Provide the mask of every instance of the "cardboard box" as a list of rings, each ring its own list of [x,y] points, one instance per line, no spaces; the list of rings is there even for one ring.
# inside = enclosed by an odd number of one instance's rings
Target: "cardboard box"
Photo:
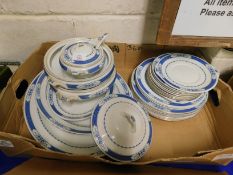
[[[172,162],[180,163],[183,162],[215,164],[226,164],[233,160],[233,93],[229,86],[220,80],[216,88],[219,101],[219,106],[215,107],[210,99],[198,115],[193,118],[182,121],[174,122],[169,122],[157,119],[152,117],[153,129],[153,139],[151,147],[145,156],[141,159],[130,164],[137,165],[142,165],[151,163]],[[122,164],[122,163],[104,159],[85,156],[78,156],[48,151],[43,148],[33,139],[28,130],[23,117],[22,105],[24,100],[23,95],[25,91],[25,86],[43,69],[43,57],[47,50],[54,42],[45,43],[24,62],[12,77],[0,98],[0,131],[1,148],[5,153],[12,156],[19,155],[27,155],[54,159],[69,160],[92,163],[101,161],[113,164]],[[199,54],[198,50],[187,47],[178,48],[160,47],[152,45],[137,46],[139,45],[117,44],[108,44],[114,52],[116,66],[118,71],[128,83],[132,71],[138,64],[148,57],[155,56],[165,52],[182,52]]]
[[[91,174],[100,175],[114,175],[125,174],[129,175],[133,174],[160,175],[172,174],[173,175],[227,175],[227,173],[223,171],[225,170],[205,171],[176,168],[170,168],[159,166],[158,167],[146,165],[144,166],[131,166],[127,165],[123,166],[116,166],[108,164],[100,163],[92,163],[76,162],[57,160],[53,160],[38,158],[34,158],[26,162],[7,172],[5,175],[22,175],[26,174],[41,175],[41,174],[46,175],[56,174],[57,175],[61,175],[66,174],[64,175],[72,174],[87,175]]]

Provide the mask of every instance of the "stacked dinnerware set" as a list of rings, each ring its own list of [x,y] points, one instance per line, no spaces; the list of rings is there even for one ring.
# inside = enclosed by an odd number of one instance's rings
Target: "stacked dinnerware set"
[[[134,71],[131,78],[131,83],[135,98],[137,99],[152,116],[162,119],[162,120],[173,121],[183,120],[195,116],[204,106],[208,98],[208,92],[215,87],[218,81],[219,74],[216,69],[205,61],[198,57],[193,55],[177,53],[167,53],[154,58],[150,58],[142,62]]]
[[[152,128],[149,116],[135,99],[132,98],[132,94],[127,84],[123,79],[116,71],[114,61],[113,53],[104,42],[106,35],[94,39],[86,38],[72,38],[57,43],[48,50],[44,57],[44,69],[34,79],[30,85],[26,93],[24,103],[24,116],[29,130],[33,137],[45,148],[53,151],[81,155],[101,156],[106,155],[111,158],[118,161],[133,161],[138,159],[143,156],[148,149],[151,142],[152,134]]]

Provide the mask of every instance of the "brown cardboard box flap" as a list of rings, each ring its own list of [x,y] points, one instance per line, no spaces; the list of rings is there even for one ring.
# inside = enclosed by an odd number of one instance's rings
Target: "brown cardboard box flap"
[[[224,164],[233,159],[228,155],[227,159],[215,157],[219,155],[233,154],[232,145],[233,147],[233,94],[228,85],[220,80],[216,88],[218,94],[220,105],[215,107],[210,98],[198,115],[193,118],[177,122],[168,122],[152,117],[153,133],[152,145],[146,155],[142,159],[131,164],[145,164],[164,161],[173,162],[192,162],[219,163]],[[12,142],[15,147],[2,148],[7,154],[12,155],[24,154],[41,157],[57,159],[83,161],[102,161],[117,164],[122,164],[117,162],[111,162],[110,160],[85,156],[80,156],[57,153],[43,149],[38,143],[34,141],[28,130],[24,120],[22,109],[23,97],[18,99],[15,94],[21,82],[24,80],[30,83],[35,76],[42,70],[43,64],[43,57],[47,50],[54,42],[45,43],[26,60],[16,72],[11,79],[0,100],[0,113],[1,117],[0,124],[0,140],[8,140]],[[116,66],[118,71],[128,83],[132,71],[138,64],[148,57],[155,56],[165,52],[179,52],[192,53],[201,56],[198,50],[188,47],[177,48],[169,47],[159,47],[155,45],[133,45],[114,43],[109,44],[114,54]]]

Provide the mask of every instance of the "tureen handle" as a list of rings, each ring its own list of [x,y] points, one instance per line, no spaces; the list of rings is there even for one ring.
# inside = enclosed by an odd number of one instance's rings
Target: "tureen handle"
[[[61,84],[57,82],[50,82],[51,85],[55,88],[59,87],[60,85],[61,87]]]

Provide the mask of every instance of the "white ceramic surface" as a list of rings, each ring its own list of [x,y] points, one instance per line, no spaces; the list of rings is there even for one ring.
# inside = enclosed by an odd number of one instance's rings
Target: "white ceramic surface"
[[[93,88],[84,90],[68,90],[60,87],[56,88],[56,92],[59,97],[68,100],[66,101],[84,100],[88,100],[93,98],[98,97],[104,94],[108,91],[109,91],[112,86],[113,86],[116,76],[116,70],[114,70],[110,77],[106,81],[99,85]]]
[[[141,63],[135,70],[135,81],[142,94],[145,96],[153,102],[163,106],[166,106],[171,109],[173,108],[184,109],[196,106],[203,101],[204,95],[204,94],[201,96],[191,101],[185,101],[183,98],[183,101],[179,101],[171,100],[175,97],[176,97],[173,93],[173,96],[167,96],[172,98],[167,99],[165,97],[157,94],[161,94],[165,95],[164,94],[161,90],[163,89],[157,89],[159,90],[155,91],[147,84],[151,83],[146,80],[149,78],[150,78],[151,74],[150,75],[146,74],[148,73],[148,69],[150,69],[151,63],[152,63],[154,58],[150,58],[152,59],[148,59]],[[155,87],[154,83],[153,86]]]
[[[160,105],[162,104],[155,101],[150,101],[152,100],[143,94],[141,92],[137,86],[135,81],[135,70],[132,74],[131,79],[131,84],[134,94],[135,98],[141,103],[152,116],[157,118],[169,121],[175,121],[182,120],[195,116],[195,115],[205,104],[208,98],[208,94],[206,93],[204,98],[202,99],[200,103],[196,104],[196,106],[188,108],[170,108],[166,107],[167,105],[168,104]]]
[[[37,141],[44,147],[53,151],[64,152],[81,155],[93,155],[99,152],[99,151],[98,147],[80,147],[70,146],[68,145],[48,131],[42,121],[42,117],[39,115],[39,111],[37,109],[36,101],[35,96],[35,92],[36,82],[38,77],[36,77],[32,82],[29,87],[26,93],[24,103],[24,117],[29,130],[32,135],[35,139]]]
[[[66,45],[62,48],[59,59],[61,67],[67,72],[80,77],[81,76],[85,76],[85,75],[89,76],[94,74],[98,72],[103,67],[104,63],[104,59],[105,59],[103,50],[102,46],[97,49],[93,43],[92,44],[92,39],[81,40],[77,38],[77,39],[66,43]]]
[[[96,107],[93,113],[92,120],[92,133],[95,141],[103,153],[115,160],[120,161],[134,161],[142,157],[148,149],[151,142],[152,132],[152,126],[148,115],[134,99],[128,96],[117,94],[106,97],[101,103]]]
[[[36,88],[36,99],[38,108],[41,113],[42,113],[44,117],[48,118],[54,126],[64,130],[66,131],[78,133],[88,133],[90,130],[90,114],[86,116],[76,116],[76,121],[79,120],[79,122],[75,123],[70,123],[63,119],[67,118],[66,117],[65,115],[60,114],[52,109],[51,106],[51,105],[55,103],[46,96],[46,95],[48,92],[48,88],[50,85],[48,84],[47,77],[44,73],[43,71],[42,71],[37,83]],[[88,119],[89,117],[89,121]]]
[[[71,76],[64,71],[60,66],[59,61],[59,59],[61,52],[62,49],[66,44],[67,43],[77,39],[76,38],[72,38],[70,39],[64,40],[57,43],[52,46],[46,53],[44,59],[44,68],[46,72],[51,80],[52,85],[55,87],[61,87],[67,89],[86,89],[91,88],[97,86],[106,80],[113,69],[114,65],[114,61],[112,52],[108,46],[104,44],[102,45],[104,52],[105,61],[102,69],[96,74],[94,76],[88,77],[84,79],[78,79],[75,77]],[[87,39],[83,39],[79,38],[80,40],[84,40],[85,41]]]
[[[193,55],[179,53],[175,53],[168,56],[163,56],[155,66],[155,73],[165,82],[170,86],[174,88],[179,90],[184,91],[191,93],[197,93],[206,92],[212,89],[216,86],[218,79],[219,74],[215,68],[211,65],[205,61],[200,58]]]

